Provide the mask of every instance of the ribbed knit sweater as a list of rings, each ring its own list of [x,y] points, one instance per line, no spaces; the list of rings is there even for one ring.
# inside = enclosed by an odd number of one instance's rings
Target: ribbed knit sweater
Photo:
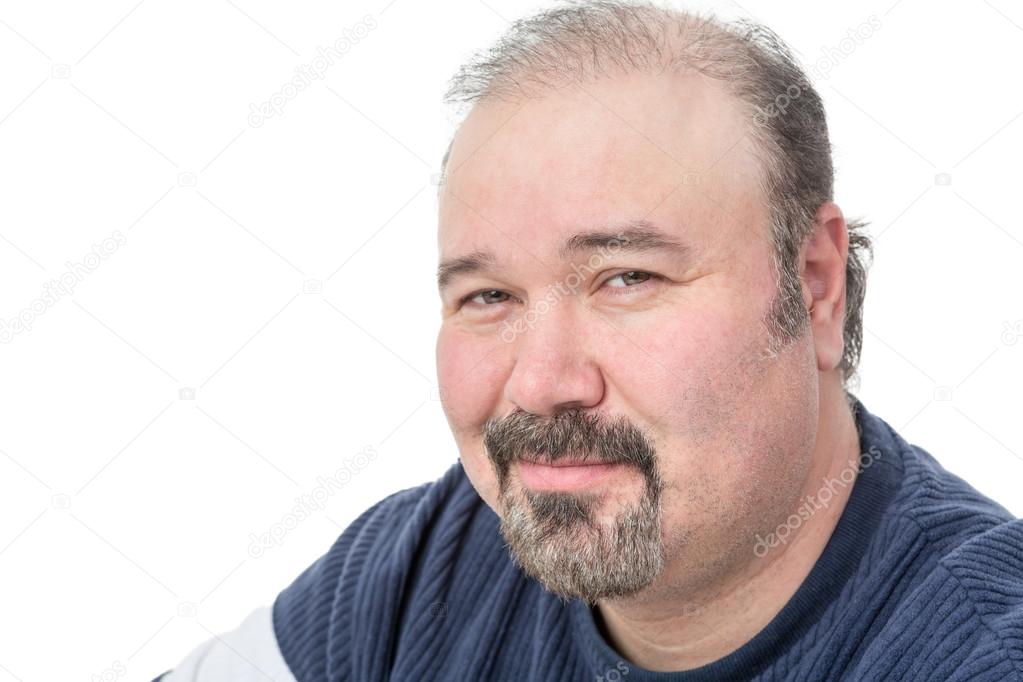
[[[769,624],[737,651],[699,668],[680,672],[651,672],[626,660],[602,637],[590,608],[578,599],[565,604],[514,565],[500,535],[498,517],[477,494],[458,462],[436,481],[393,493],[361,514],[323,555],[277,596],[272,609],[273,630],[283,659],[298,682],[459,680],[613,682],[735,680],[1023,680],[1023,522],[941,467],[922,447],[908,444],[894,429],[855,400],[854,413],[863,453],[875,447],[873,460],[860,471],[834,533],[805,581]]]

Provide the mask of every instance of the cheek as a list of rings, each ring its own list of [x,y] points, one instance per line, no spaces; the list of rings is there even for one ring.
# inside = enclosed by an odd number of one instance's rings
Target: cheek
[[[503,385],[507,378],[509,353],[507,345],[499,340],[466,333],[456,327],[442,326],[436,349],[437,369],[442,407],[456,442],[466,474],[483,499],[493,508],[496,501],[496,476],[484,449],[480,430],[484,421],[493,415],[499,406]]]
[[[446,416],[454,429],[458,431],[477,430],[484,420],[489,417],[501,393],[503,369],[503,359],[507,354],[506,345],[499,340],[467,333],[455,327],[444,326],[438,336],[437,349],[437,367],[440,395]]]
[[[638,412],[658,436],[699,448],[730,419],[733,403],[747,391],[754,377],[749,348],[754,341],[749,323],[740,317],[741,311],[722,300],[704,304],[694,298],[655,316],[620,325],[621,333],[604,338],[603,363],[607,375],[626,405]]]
[[[796,342],[773,359],[766,355],[768,336],[758,317],[743,319],[741,311],[726,316],[705,311],[703,317],[679,317],[643,346],[645,353],[633,354],[638,363],[630,370],[621,370],[622,381],[642,381],[628,386],[634,404],[653,417],[661,468],[667,487],[664,502],[668,518],[666,532],[683,535],[706,552],[734,545],[742,552],[749,548],[742,544],[759,525],[789,506],[802,487],[813,446],[817,416],[817,380],[811,346],[806,339]],[[644,376],[635,371],[643,354],[649,358]]]
[[[604,355],[605,370],[623,401],[649,424],[660,448],[664,448],[662,463],[666,477],[693,481],[721,465],[720,479],[727,489],[730,477],[768,465],[744,458],[770,459],[769,448],[757,449],[756,444],[783,443],[789,446],[805,427],[793,424],[794,433],[778,433],[778,422],[787,423],[793,414],[813,414],[815,406],[805,403],[817,381],[803,366],[812,361],[798,345],[774,359],[767,357],[768,335],[760,314],[769,301],[742,301],[728,291],[694,292],[662,315],[639,318],[621,326],[621,334],[604,340],[610,351]]]

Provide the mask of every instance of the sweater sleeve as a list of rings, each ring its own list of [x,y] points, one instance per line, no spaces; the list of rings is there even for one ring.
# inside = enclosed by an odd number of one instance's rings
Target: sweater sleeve
[[[273,627],[284,658],[298,682],[316,682],[329,679],[350,679],[350,669],[353,652],[349,650],[352,638],[344,630],[367,625],[352,621],[358,608],[357,599],[367,586],[380,584],[377,566],[381,556],[385,557],[411,510],[433,484],[427,484],[393,493],[366,510],[347,527],[327,552],[301,573],[275,600],[273,606]]]
[[[908,597],[891,619],[883,634],[871,643],[865,675],[870,679],[933,680],[1023,682],[1023,520],[1013,520],[998,525],[972,538],[941,559],[931,573]]]
[[[222,682],[226,680],[271,680],[275,682],[296,682],[282,657],[275,641],[270,608],[263,606],[251,612],[238,627],[231,631],[214,637],[197,646],[171,670],[158,677],[154,682]]]
[[[386,549],[381,543],[390,538],[405,509],[421,497],[430,483],[391,494],[367,509],[346,528],[328,551],[296,578],[275,600],[273,606],[263,606],[252,611],[236,629],[215,636],[197,646],[171,669],[156,678],[153,682],[217,682],[254,679],[290,682],[326,679],[328,637],[337,627],[332,616],[335,612],[335,592],[339,585],[361,575],[363,564],[374,549]],[[335,660],[345,660],[347,652],[332,652]]]
[[[986,669],[996,666],[1006,674],[998,679],[1023,681],[1023,520],[1018,519],[997,526],[967,542],[943,560],[942,564],[956,580],[981,625],[981,641],[962,666],[963,679],[978,679],[986,677]]]

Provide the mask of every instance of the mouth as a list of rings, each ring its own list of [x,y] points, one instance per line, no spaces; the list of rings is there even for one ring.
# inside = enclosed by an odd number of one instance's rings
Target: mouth
[[[549,462],[532,459],[523,459],[516,462],[519,474],[527,487],[538,490],[575,490],[606,483],[627,472],[628,465],[602,463],[575,457],[565,457],[553,462]]]
[[[524,457],[521,461],[525,463],[542,465],[553,467],[582,466],[586,466],[598,464],[604,464],[582,457],[562,457],[553,462],[539,457]]]

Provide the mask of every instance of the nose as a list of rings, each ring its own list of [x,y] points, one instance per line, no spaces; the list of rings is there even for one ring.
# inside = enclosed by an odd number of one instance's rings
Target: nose
[[[567,307],[551,310],[515,338],[515,364],[505,386],[505,398],[525,411],[542,416],[551,416],[564,410],[586,408],[598,405],[604,397],[605,384],[598,364],[588,351],[586,330],[580,324],[573,311]]]

